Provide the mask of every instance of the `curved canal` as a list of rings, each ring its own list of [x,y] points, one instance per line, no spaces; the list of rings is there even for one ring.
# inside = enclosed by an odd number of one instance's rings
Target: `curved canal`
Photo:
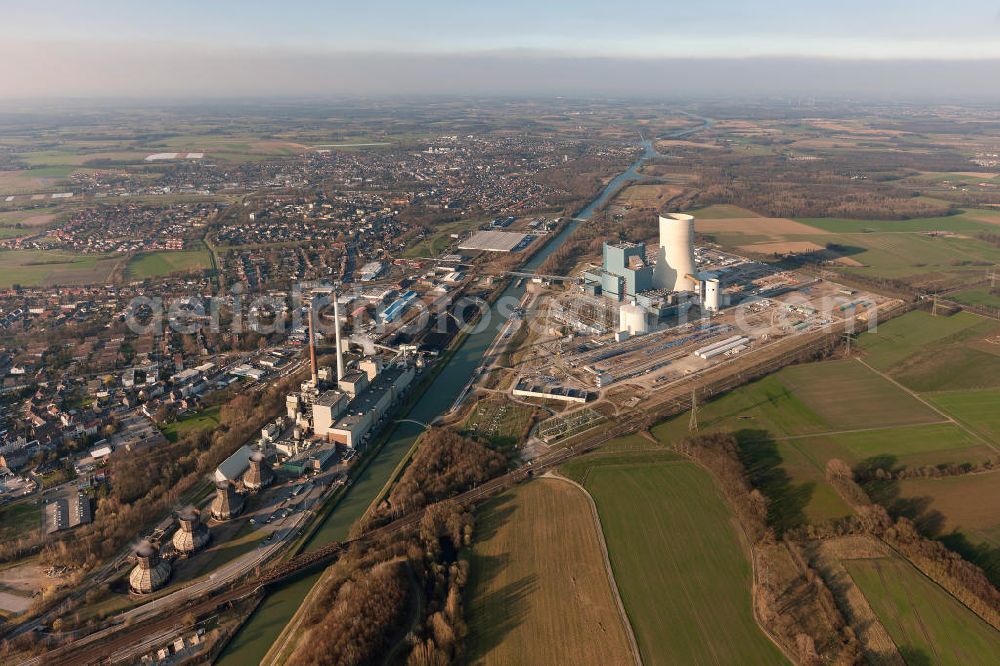
[[[352,485],[307,544],[305,550],[312,550],[332,541],[346,539],[350,528],[365,512],[424,428],[413,423],[403,422],[396,425],[380,451]],[[317,573],[278,587],[271,591],[225,649],[217,663],[227,666],[241,666],[260,662],[319,577]],[[399,416],[428,424],[447,411],[481,363],[484,355],[507,320],[495,305],[491,310],[488,326],[479,326],[467,336],[438,375],[407,414]],[[580,223],[587,220],[625,184],[642,178],[638,170],[648,159],[657,155],[652,141],[643,141],[644,152],[628,169],[608,183],[597,197],[525,264],[522,270],[533,271],[561,246]],[[526,287],[513,280],[495,303],[519,301]]]

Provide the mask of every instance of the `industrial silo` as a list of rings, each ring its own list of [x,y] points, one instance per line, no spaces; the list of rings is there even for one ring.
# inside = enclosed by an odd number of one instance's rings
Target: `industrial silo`
[[[170,577],[171,568],[169,563],[160,559],[158,549],[148,542],[143,541],[136,548],[134,552],[137,562],[129,576],[130,588],[133,593],[140,594],[148,594],[164,586]]]
[[[694,227],[694,216],[678,213],[671,213],[659,216],[660,243],[653,279],[656,288],[678,292],[695,290]]]
[[[243,497],[235,492],[235,488],[227,481],[222,481],[216,484],[216,496],[213,501],[211,507],[211,513],[213,518],[220,521],[228,520],[236,516],[242,511],[243,505]]]
[[[199,513],[193,509],[182,513],[178,516],[179,526],[172,538],[173,545],[178,552],[187,555],[192,554],[203,548],[208,542],[210,535],[208,528],[201,522]]]
[[[704,298],[703,303],[705,311],[714,312],[720,311],[721,306],[721,285],[718,277],[708,277],[704,283]]]
[[[243,479],[244,487],[252,492],[255,492],[271,484],[275,476],[267,463],[262,452],[255,452],[249,456],[249,466],[244,474]]]
[[[649,329],[646,309],[636,304],[626,303],[621,305],[619,312],[619,332],[626,332],[630,335],[639,335],[647,333]]]

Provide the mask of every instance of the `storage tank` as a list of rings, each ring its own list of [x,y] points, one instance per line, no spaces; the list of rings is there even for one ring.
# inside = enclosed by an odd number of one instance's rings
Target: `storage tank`
[[[620,307],[619,318],[619,332],[626,332],[631,335],[641,335],[647,333],[649,329],[647,321],[647,314],[645,309],[637,304],[625,303]]]
[[[695,291],[696,284],[690,276],[695,276],[694,241],[694,216],[678,213],[671,213],[659,216],[659,249],[653,278],[656,288],[674,291]]]
[[[200,514],[194,510],[188,510],[178,515],[179,525],[172,538],[172,542],[176,550],[183,554],[191,554],[203,548],[209,540],[209,531],[200,519]]]
[[[164,586],[170,577],[171,568],[169,563],[160,559],[158,549],[148,542],[143,541],[136,548],[134,552],[137,562],[129,576],[130,588],[133,593],[140,594],[148,594]]]
[[[704,302],[703,300],[704,309],[710,312],[716,312],[720,310],[721,306],[721,287],[719,278],[708,278],[704,284]]]

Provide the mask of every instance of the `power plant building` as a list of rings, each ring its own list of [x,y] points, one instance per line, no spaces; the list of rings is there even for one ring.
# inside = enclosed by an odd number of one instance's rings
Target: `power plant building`
[[[602,295],[620,301],[625,301],[645,308],[646,312],[656,316],[664,316],[673,307],[685,302],[684,297],[677,297],[682,293],[693,293],[706,311],[719,311],[723,303],[720,283],[716,274],[698,275],[694,252],[694,217],[686,214],[671,213],[659,216],[659,240],[652,261],[644,243],[638,242],[604,243],[602,267],[583,272],[584,290],[593,295]],[[638,315],[631,313],[633,321]]]
[[[654,267],[648,263],[645,243],[622,242],[613,244],[605,243],[603,247],[603,259],[602,268],[584,274],[584,281],[599,284],[601,293],[618,299],[633,298],[638,294],[653,289]]]

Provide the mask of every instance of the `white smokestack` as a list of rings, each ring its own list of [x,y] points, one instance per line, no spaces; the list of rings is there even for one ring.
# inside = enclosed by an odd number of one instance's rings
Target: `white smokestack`
[[[341,339],[341,325],[339,309],[339,295],[335,289],[333,293],[334,307],[335,329],[336,359],[337,363],[337,377],[338,383],[344,376],[344,370],[343,349]]]
[[[654,283],[657,288],[675,291],[691,291],[697,286],[690,276],[696,276],[694,253],[694,216],[678,213],[672,213],[665,216],[659,216],[660,244],[657,261],[654,271]]]

